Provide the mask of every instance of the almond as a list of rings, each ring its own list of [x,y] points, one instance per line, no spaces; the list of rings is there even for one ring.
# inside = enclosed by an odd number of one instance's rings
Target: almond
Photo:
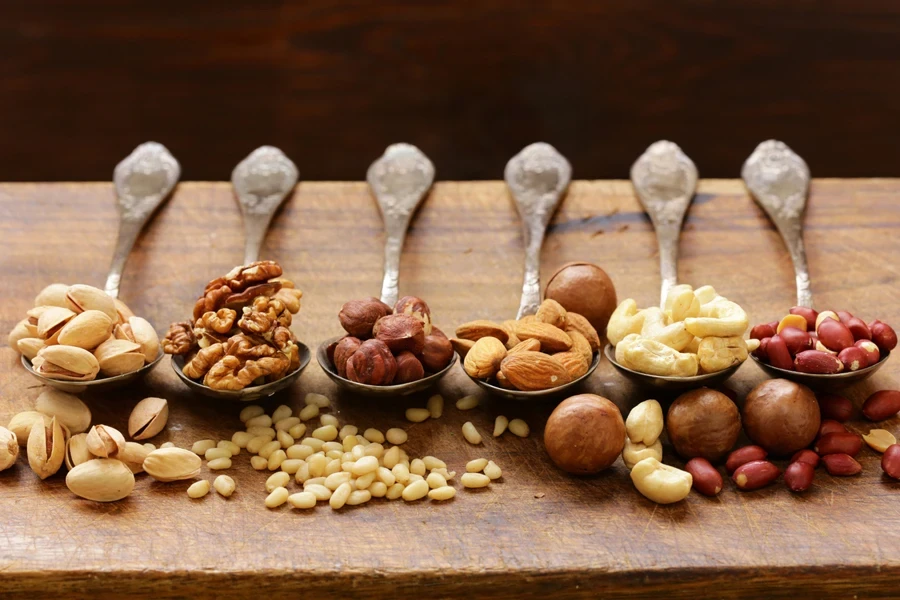
[[[507,334],[509,336],[506,342],[506,346],[509,350],[513,348],[520,343],[521,340],[515,335],[515,330],[517,326],[517,321],[513,320],[507,320],[502,323],[501,326]]]
[[[549,324],[562,329],[566,326],[567,319],[566,317],[567,313],[560,303],[552,299],[546,299],[541,303],[535,316],[538,321]]]
[[[501,363],[507,355],[507,351],[502,341],[496,337],[483,337],[476,341],[466,355],[464,362],[464,368],[467,374],[476,379],[486,379],[494,376],[500,368]]]
[[[501,371],[507,380],[519,390],[528,391],[542,390],[560,386],[571,381],[571,377],[563,364],[552,356],[540,352],[522,351],[507,356],[501,363]]]
[[[554,354],[552,358],[562,363],[572,380],[577,379],[587,373],[590,364],[581,353],[575,350]]]
[[[582,335],[590,345],[591,352],[599,351],[600,346],[600,341],[599,336],[596,330],[585,317],[577,313],[567,312],[566,319],[565,331],[571,335],[571,331],[576,331]]]
[[[473,347],[475,342],[471,340],[452,338],[450,341],[453,348],[460,357],[464,360],[467,355],[468,351]]]
[[[498,339],[501,343],[505,344],[509,338],[509,336],[502,326],[494,322],[487,320],[476,320],[460,325],[455,332],[458,338],[474,341],[487,337],[492,337]]]
[[[552,325],[541,322],[532,322],[519,325],[516,330],[516,334],[521,340],[532,339],[537,339],[541,344],[542,351],[553,353],[558,352],[563,352],[571,349],[573,344],[571,337],[561,329]]]
[[[578,331],[574,330],[571,330],[567,332],[573,342],[572,351],[576,351],[580,353],[590,365],[593,359],[593,351],[589,341],[585,337],[585,336]]]
[[[521,341],[515,346],[508,351],[508,354],[511,354],[515,352],[530,351],[539,352],[541,348],[540,342],[535,339],[530,339]]]

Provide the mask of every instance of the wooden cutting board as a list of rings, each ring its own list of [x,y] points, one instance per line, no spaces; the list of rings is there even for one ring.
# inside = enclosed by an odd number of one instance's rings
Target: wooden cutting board
[[[573,478],[555,469],[543,450],[541,429],[553,405],[528,405],[482,397],[481,407],[463,414],[452,406],[457,397],[481,391],[457,368],[436,388],[448,402],[443,418],[414,425],[403,420],[404,408],[424,405],[427,395],[388,402],[341,395],[314,362],[290,389],[265,403],[269,410],[284,402],[298,409],[310,390],[329,395],[340,422],[366,427],[406,427],[410,455],[435,454],[461,473],[467,460],[485,455],[501,465],[505,477],[484,491],[465,491],[448,503],[383,501],[335,512],[323,504],[311,511],[264,508],[266,472],[254,472],[243,453],[229,472],[238,483],[233,498],[187,499],[187,482],[162,484],[140,475],[134,493],[125,501],[104,505],[78,500],[66,490],[62,473],[41,483],[23,461],[0,475],[0,594],[160,597],[306,593],[342,597],[410,596],[577,597],[698,597],[895,596],[900,566],[900,484],[883,477],[876,453],[862,450],[863,475],[840,480],[820,471],[811,491],[793,496],[781,482],[756,492],[740,493],[729,483],[716,499],[693,494],[677,505],[657,506],[636,493],[621,462],[597,477]],[[401,292],[421,296],[431,304],[436,324],[448,331],[468,319],[513,317],[519,301],[523,241],[513,205],[502,182],[438,183],[415,218],[402,260]],[[262,255],[279,261],[305,294],[293,330],[312,347],[341,331],[336,316],[344,300],[379,293],[382,233],[378,209],[363,183],[301,183],[274,221]],[[116,213],[111,184],[0,184],[0,332],[7,333],[44,285],[56,281],[102,285],[116,234]],[[816,180],[805,228],[816,304],[900,324],[897,258],[900,254],[900,180]],[[240,261],[243,243],[240,215],[227,183],[183,183],[151,223],[131,256],[122,285],[122,298],[163,333],[171,321],[185,319],[204,283]],[[710,284],[746,308],[754,322],[775,320],[794,303],[794,280],[790,262],[777,234],[738,181],[702,181],[682,236],[680,280],[695,285]],[[574,182],[550,229],[542,257],[544,278],[568,260],[589,260],[604,266],[620,294],[651,306],[658,298],[657,252],[652,231],[626,181]],[[228,438],[239,426],[239,407],[189,395],[165,359],[140,386],[88,399],[97,421],[124,429],[131,407],[145,395],[165,396],[172,406],[167,430],[153,441],[188,447],[197,439]],[[0,348],[0,423],[31,407],[41,387],[21,366],[12,349]],[[611,398],[623,411],[651,395],[633,388],[604,361],[585,389]],[[461,423],[470,420],[485,434],[498,414],[526,419],[533,432],[527,439],[485,436],[483,447],[469,446],[461,436]],[[895,358],[873,378],[847,392],[857,405],[873,390],[898,387],[900,364]],[[765,376],[748,362],[728,384],[742,396]],[[850,429],[867,433],[871,424],[854,420]],[[668,446],[666,461],[681,464]],[[883,426],[899,434],[895,418]]]

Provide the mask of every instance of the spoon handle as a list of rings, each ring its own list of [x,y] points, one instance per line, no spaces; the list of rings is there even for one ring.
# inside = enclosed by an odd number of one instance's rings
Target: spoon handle
[[[742,176],[749,191],[776,226],[788,250],[794,267],[797,290],[797,302],[799,306],[813,307],[811,283],[803,239],[803,217],[806,206],[810,181],[810,171],[805,161],[782,142],[774,139],[760,143],[742,167]]]
[[[415,146],[403,143],[389,145],[381,157],[371,164],[367,173],[367,181],[377,201],[385,225],[384,272],[381,296],[383,302],[393,307],[399,298],[399,273],[401,253],[412,215],[434,182],[435,168],[431,161]]]
[[[631,169],[631,179],[639,200],[652,221],[659,246],[661,285],[660,307],[664,306],[669,290],[677,284],[678,245],[684,217],[696,191],[698,172],[692,160],[674,143],[663,140],[653,144],[636,160]]]
[[[540,292],[540,254],[547,227],[571,179],[571,164],[553,146],[540,142],[529,145],[508,161],[505,170],[505,179],[513,198],[522,223],[525,248],[524,275],[521,300],[517,318],[536,313],[541,301]]]
[[[255,150],[236,166],[232,173],[232,182],[244,221],[245,241],[244,264],[258,261],[262,244],[273,215],[297,183],[299,174],[296,166],[280,149],[270,146],[262,146]]]
[[[114,170],[113,179],[119,210],[119,227],[116,245],[105,285],[105,292],[113,298],[118,297],[122,274],[129,254],[139,234],[150,217],[168,196],[178,181],[181,172],[179,163],[163,145],[153,142],[148,142],[138,146],[130,155],[117,164]]]

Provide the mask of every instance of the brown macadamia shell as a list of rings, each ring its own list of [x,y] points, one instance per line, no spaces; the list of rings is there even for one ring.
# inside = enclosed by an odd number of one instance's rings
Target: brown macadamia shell
[[[581,394],[569,398],[558,405],[548,419],[544,434],[544,443],[550,457],[557,466],[567,472],[581,475],[598,473],[612,465],[621,454],[624,447],[626,431],[624,421],[620,411],[616,405],[608,399],[592,394]]]
[[[789,455],[808,446],[815,439],[820,426],[820,410],[814,394],[808,387],[785,379],[771,379],[761,383],[749,393],[744,403],[742,414],[744,429],[750,439],[767,450],[771,455],[782,456]]]
[[[618,305],[616,292],[613,282],[605,271],[597,265],[585,262],[572,262],[562,266],[549,278],[544,297],[558,301],[567,311],[579,314],[586,318],[601,336],[605,332],[610,316]]]
[[[706,388],[701,388],[681,394],[669,408],[666,421],[668,437],[678,454],[686,460],[697,457],[705,458],[711,462],[720,462],[734,446],[741,431],[741,421],[738,409],[734,402],[723,393]]]

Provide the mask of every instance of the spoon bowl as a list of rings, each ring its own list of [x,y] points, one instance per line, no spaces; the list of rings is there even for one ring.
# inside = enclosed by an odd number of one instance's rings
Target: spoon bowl
[[[585,374],[578,378],[572,381],[557,387],[543,390],[533,391],[512,390],[498,386],[488,381],[474,378],[467,374],[469,378],[483,389],[495,396],[513,400],[526,402],[530,401],[534,402],[559,398],[567,391],[579,385],[593,373],[599,365],[601,358],[600,352],[594,353],[592,362]]]
[[[322,343],[318,348],[316,358],[319,365],[329,378],[337,384],[340,388],[359,395],[379,398],[404,396],[426,390],[434,385],[449,372],[457,361],[458,356],[455,351],[450,361],[442,370],[412,382],[394,385],[371,385],[355,382],[339,375],[328,358],[327,347],[344,336],[338,336]]]
[[[881,357],[878,363],[856,371],[851,371],[834,374],[813,374],[781,369],[764,362],[751,353],[751,357],[764,372],[774,378],[784,378],[807,386],[815,390],[841,389],[869,378],[882,367],[889,357],[890,352]]]
[[[189,378],[183,373],[184,361],[184,356],[172,356],[171,364],[173,369],[180,379],[194,392],[207,397],[238,402],[247,402],[259,400],[270,396],[292,384],[310,362],[311,358],[310,348],[300,341],[296,342],[299,352],[300,363],[297,368],[280,379],[266,384],[248,387],[238,391],[216,390]]]
[[[163,357],[164,353],[160,350],[156,358],[139,369],[130,373],[88,381],[67,381],[48,378],[36,372],[31,363],[25,356],[21,356],[21,362],[28,372],[45,384],[68,393],[79,394],[89,390],[93,392],[100,392],[120,388],[140,379],[156,367]]]
[[[608,343],[604,349],[604,353],[611,364],[625,377],[641,386],[672,392],[684,391],[701,387],[716,387],[722,384],[736,372],[743,363],[739,363],[721,371],[689,377],[659,376],[634,371],[618,363],[615,359],[615,347]]]

